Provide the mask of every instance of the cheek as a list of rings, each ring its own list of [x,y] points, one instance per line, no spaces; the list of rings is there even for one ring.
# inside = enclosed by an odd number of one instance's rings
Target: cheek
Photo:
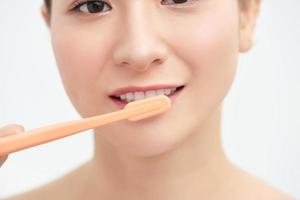
[[[187,107],[181,112],[185,115],[192,115],[195,120],[194,124],[204,121],[211,113],[221,105],[231,86],[235,76],[238,57],[239,30],[238,21],[238,9],[234,10],[235,5],[225,5],[226,3],[218,8],[214,7],[211,10],[194,17],[188,24],[183,20],[181,24],[183,28],[175,33],[172,38],[173,48],[177,50],[176,54],[178,55],[179,59],[184,61],[186,68],[190,71],[188,86],[186,92],[187,95],[185,99]],[[193,112],[196,107],[199,112]],[[184,37],[184,41],[178,39]]]
[[[231,5],[226,6],[222,5],[223,7],[212,9],[211,13],[207,13],[196,20],[194,18],[194,23],[189,27],[187,27],[187,30],[193,30],[188,32],[184,32],[185,43],[186,44],[177,49],[181,49],[180,53],[190,69],[191,73],[191,85],[199,98],[203,104],[203,108],[208,108],[214,106],[221,101],[228,91],[233,81],[236,69],[238,54],[238,43],[239,39],[238,30],[238,12],[232,9],[235,6]],[[194,102],[195,106],[199,106],[199,102]]]
[[[107,60],[107,54],[105,50],[109,45],[102,35],[102,37],[95,36],[95,33],[99,33],[99,31],[92,31],[87,28],[86,31],[75,26],[71,28],[66,28],[62,25],[57,24],[52,26],[52,43],[56,60],[65,89],[75,107],[83,117],[99,114],[99,110],[90,107],[89,105],[97,105],[101,104],[101,87],[106,87],[98,83],[101,74],[105,65],[104,61]]]

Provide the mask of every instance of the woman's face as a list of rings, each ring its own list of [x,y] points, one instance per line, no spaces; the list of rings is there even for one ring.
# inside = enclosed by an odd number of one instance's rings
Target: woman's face
[[[148,86],[164,84],[178,86],[185,86],[178,95],[169,111],[161,115],[137,122],[121,121],[96,129],[97,139],[115,147],[119,150],[142,156],[158,154],[171,149],[192,134],[197,134],[211,114],[219,108],[234,79],[241,42],[239,20],[240,13],[238,0],[192,0],[181,3],[175,0],[110,0],[103,3],[95,1],[81,6],[76,10],[71,11],[75,1],[69,0],[53,0],[52,5],[51,24],[50,28],[54,52],[64,86],[74,106],[83,117],[88,117],[118,110],[121,108],[109,97],[117,89],[130,86]]]

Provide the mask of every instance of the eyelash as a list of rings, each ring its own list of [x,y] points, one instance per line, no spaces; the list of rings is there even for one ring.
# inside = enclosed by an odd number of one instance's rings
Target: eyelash
[[[105,6],[108,6],[111,10],[111,6],[106,2],[102,0],[77,0],[72,6],[70,10],[72,12],[83,12],[81,11],[80,10],[81,6],[86,5],[84,4],[91,3],[100,2],[105,4]],[[187,2],[172,5],[170,4],[162,4],[165,5],[170,5],[170,7],[180,8],[185,7],[191,6],[190,5],[195,3],[196,1],[200,1],[198,0],[190,0],[191,1],[186,3]],[[102,12],[98,12],[96,13],[94,14],[104,13]],[[93,14],[93,13],[89,13],[89,14]],[[186,0],[188,1],[190,1],[188,0]]]
[[[70,10],[72,12],[81,12],[80,10],[81,6],[82,6],[88,3],[92,3],[99,2],[103,3],[107,6],[108,5],[107,2],[100,0],[77,0],[72,6]],[[109,6],[110,8],[112,7],[110,6]]]

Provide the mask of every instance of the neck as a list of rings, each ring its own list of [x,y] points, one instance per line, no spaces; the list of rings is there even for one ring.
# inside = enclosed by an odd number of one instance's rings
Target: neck
[[[94,159],[89,163],[90,171],[89,179],[93,178],[93,182],[90,193],[98,192],[106,197],[103,199],[155,199],[157,200],[170,199],[174,200],[179,199],[190,199],[196,196],[208,194],[211,189],[219,186],[228,172],[229,164],[222,150],[220,133],[221,121],[221,107],[206,120],[194,133],[175,149],[158,156],[147,158],[134,158],[127,154],[123,155],[118,154],[106,144],[101,143],[100,139],[95,138],[95,154]]]

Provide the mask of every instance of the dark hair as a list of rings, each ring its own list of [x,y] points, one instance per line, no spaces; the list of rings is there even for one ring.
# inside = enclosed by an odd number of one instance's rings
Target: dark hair
[[[45,5],[48,11],[50,12],[51,10],[51,0],[44,0]]]

